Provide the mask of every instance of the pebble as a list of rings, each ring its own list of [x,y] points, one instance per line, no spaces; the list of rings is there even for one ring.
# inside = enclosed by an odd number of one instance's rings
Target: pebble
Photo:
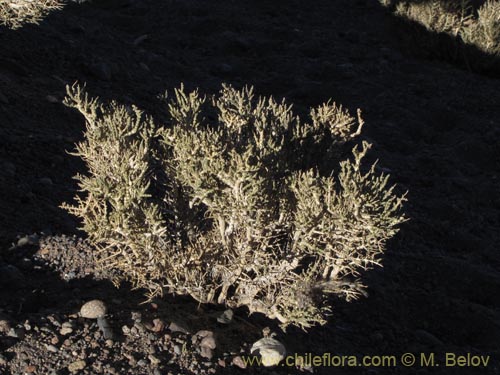
[[[123,325],[125,326],[122,326],[122,333],[125,335],[129,335],[131,331],[131,330],[127,325]]]
[[[22,328],[11,328],[7,334],[7,336],[20,339],[23,339],[25,335],[25,330]]]
[[[83,360],[80,360],[73,362],[67,366],[68,370],[72,373],[75,373],[79,371],[84,369],[86,366],[86,362]]]
[[[46,345],[47,350],[51,352],[55,353],[59,351],[59,349],[53,345]]]
[[[155,356],[151,354],[148,357],[148,358],[153,366],[155,366],[159,365],[161,361]]]
[[[242,369],[246,369],[246,364],[243,360],[241,356],[237,356],[232,359],[232,364]]]
[[[172,322],[168,327],[168,329],[172,332],[178,332],[186,334],[189,334],[188,330],[174,322]]]
[[[37,368],[35,367],[37,366],[31,365],[25,367],[25,373],[31,374],[32,373],[36,372]]]
[[[8,361],[7,362],[7,358],[4,355],[0,354],[0,366],[5,365],[6,365]]]
[[[28,245],[35,245],[37,244],[39,239],[37,235],[35,234],[36,235],[31,235],[22,237],[18,240],[17,245],[17,247],[20,247]]]
[[[260,354],[262,363],[265,367],[273,366],[277,365],[280,361],[284,359],[286,352],[286,350],[283,344],[277,340],[271,337],[264,337],[253,344],[250,351],[253,354]]]
[[[138,361],[137,364],[138,366],[143,367],[147,366],[148,364],[146,360],[142,359]]]
[[[11,328],[11,326],[8,320],[4,319],[1,319],[0,322],[0,333],[1,333],[5,334],[9,332]]]
[[[200,355],[205,358],[210,359],[208,360],[212,359],[213,355],[213,350],[208,347],[206,347],[202,346],[201,348],[200,346]]]
[[[174,345],[173,350],[174,348],[174,353],[177,355],[181,355],[181,349],[179,345]]]
[[[215,349],[216,347],[216,343],[215,339],[213,335],[211,335],[203,338],[200,344],[200,347],[204,347],[212,349]]]
[[[113,332],[111,327],[109,323],[106,319],[106,318],[101,316],[97,318],[97,322],[98,326],[101,330],[105,339],[109,340],[113,339]]]
[[[160,319],[157,318],[153,320],[153,326],[151,330],[154,332],[159,332],[163,331],[165,327],[165,323]]]
[[[24,329],[27,331],[31,331],[32,327],[30,323],[28,322],[30,321],[26,321],[23,325]]]
[[[228,310],[225,310],[223,314],[222,314],[217,318],[217,322],[221,323],[222,324],[230,324],[233,319],[234,314],[232,310],[230,309],[226,309]]]
[[[73,332],[73,329],[70,327],[62,327],[60,331],[58,332],[63,336],[67,335]]]
[[[208,330],[201,330],[197,332],[196,332],[193,338],[197,339],[198,338],[202,338],[214,336],[214,333],[212,331]]]
[[[86,303],[81,307],[80,314],[83,318],[92,319],[96,319],[102,317],[107,313],[107,309],[103,301],[99,300],[95,299],[97,300],[92,300]]]

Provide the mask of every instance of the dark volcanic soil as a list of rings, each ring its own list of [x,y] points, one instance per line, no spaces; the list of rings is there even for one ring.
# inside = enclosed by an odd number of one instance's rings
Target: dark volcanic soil
[[[40,25],[28,25],[16,31],[0,28],[0,322],[0,352],[0,374],[67,374],[70,363],[85,361],[81,373],[131,374],[204,373],[299,373],[299,368],[239,368],[231,363],[232,358],[262,336],[260,330],[269,325],[291,353],[362,355],[399,355],[403,353],[435,353],[439,367],[405,367],[399,362],[392,367],[315,368],[315,374],[500,374],[500,254],[500,197],[498,190],[500,123],[500,83],[498,78],[461,69],[459,65],[425,58],[424,43],[408,44],[417,37],[414,26],[398,22],[374,0],[263,1],[198,0],[107,0],[69,5],[45,19]],[[186,298],[169,298],[142,305],[141,293],[126,286],[116,290],[108,281],[90,279],[91,249],[69,237],[54,237],[53,242],[11,247],[20,237],[30,234],[77,235],[78,222],[58,207],[62,202],[71,200],[78,188],[71,176],[84,171],[82,162],[67,153],[82,136],[84,119],[61,104],[66,84],[85,81],[91,94],[138,105],[162,121],[164,114],[157,96],[184,82],[188,88],[200,87],[206,94],[219,90],[221,82],[254,85],[258,94],[286,97],[299,114],[331,98],[353,110],[362,108],[366,124],[363,137],[374,144],[371,159],[378,159],[400,191],[409,190],[407,212],[410,219],[389,246],[382,268],[365,274],[370,296],[353,303],[335,302],[334,316],[328,324],[305,333],[295,329],[279,332],[274,322],[238,310],[233,324],[221,327],[215,320],[224,308],[198,305]],[[107,343],[96,323],[76,316],[83,302],[97,298],[105,301],[110,312],[108,319],[118,338]],[[447,368],[442,360],[446,353],[492,356],[487,367]],[[215,331],[218,346],[211,360],[201,357],[191,335],[200,329]],[[145,324],[157,318],[166,324],[165,330],[155,330]],[[186,327],[190,335],[167,328],[171,321]],[[73,332],[61,335],[64,322]],[[121,328],[139,327],[134,335]]]

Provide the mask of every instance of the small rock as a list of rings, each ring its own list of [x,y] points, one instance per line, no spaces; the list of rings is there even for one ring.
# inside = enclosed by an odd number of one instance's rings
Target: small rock
[[[55,353],[59,351],[58,348],[53,345],[46,345],[47,350],[51,352]]]
[[[47,319],[56,327],[61,327],[61,324],[59,320],[56,316],[52,315],[48,315],[50,316],[47,316]]]
[[[86,362],[84,360],[80,360],[70,363],[67,368],[68,368],[69,372],[74,373],[79,372],[77,371],[83,370],[86,366]]]
[[[181,349],[179,345],[174,345],[173,350],[174,348],[174,353],[177,355],[181,355]]]
[[[39,240],[38,236],[36,234],[34,235],[25,236],[19,239],[17,243],[17,247],[20,247],[28,245],[34,245],[38,244],[38,240]]]
[[[215,349],[216,347],[216,343],[215,339],[213,335],[211,335],[203,338],[200,344],[200,347],[206,347],[211,349]]]
[[[132,333],[132,330],[134,334],[141,332],[145,332],[146,328],[142,322],[137,322],[137,320],[134,324],[134,326],[131,330]]]
[[[271,337],[264,337],[253,344],[251,348],[250,352],[255,355],[259,354],[261,357],[262,364],[267,367],[276,365],[285,358],[286,350],[283,344],[277,340]]]
[[[30,374],[35,372],[37,368],[33,365],[30,365],[25,367],[25,373],[26,373]]]
[[[227,324],[231,323],[232,320],[234,315],[233,311],[230,309],[226,309],[228,310],[225,310],[223,314],[222,314],[217,318],[217,322],[218,322],[222,324]]]
[[[0,333],[6,334],[10,331],[11,327],[11,326],[8,320],[4,319],[1,319],[0,322]]]
[[[163,331],[165,327],[165,323],[160,319],[157,318],[153,320],[153,326],[151,330],[154,332],[161,332]]]
[[[7,358],[4,355],[0,354],[0,366],[6,365],[8,361],[7,362]]]
[[[103,335],[106,340],[110,340],[113,339],[113,332],[111,327],[109,323],[106,319],[105,317],[98,317],[97,320],[98,327],[100,328],[103,333]]]
[[[214,336],[214,333],[212,331],[208,330],[201,330],[197,332],[196,332],[194,336],[201,338],[210,337]]]
[[[102,317],[107,313],[107,309],[104,303],[100,300],[92,300],[86,303],[81,307],[80,314],[83,318],[92,319],[96,319]]]
[[[28,322],[30,321],[26,321],[23,325],[24,329],[27,331],[31,331],[32,328],[30,323]]]
[[[213,350],[208,347],[200,347],[200,355],[205,358],[210,359],[208,360],[212,359],[213,355]]]
[[[131,330],[127,325],[123,325],[125,326],[122,326],[122,333],[125,335],[129,335],[131,331]]]
[[[137,364],[138,366],[143,367],[147,366],[148,364],[146,360],[142,359],[138,361]]]
[[[10,337],[17,338],[22,340],[24,338],[25,334],[25,330],[22,328],[11,328],[7,334]]]
[[[237,356],[232,359],[232,364],[242,369],[246,369],[246,364],[243,360],[241,356]]]
[[[222,358],[221,357],[218,361],[218,365],[222,367],[226,367],[226,363],[224,359]]]
[[[172,332],[177,332],[187,334],[189,334],[188,330],[174,322],[172,322],[168,327],[168,329]]]
[[[60,329],[59,333],[63,336],[67,335],[73,332],[73,329],[70,327],[64,327],[64,326]]]
[[[142,314],[139,312],[133,311],[131,314],[131,319],[135,322],[141,322],[142,320]]]
[[[137,363],[137,361],[134,356],[130,353],[124,353],[124,355],[128,360],[129,365],[131,366],[135,366]]]
[[[151,354],[148,357],[148,358],[153,366],[155,366],[155,367],[159,365],[161,361],[155,356]]]

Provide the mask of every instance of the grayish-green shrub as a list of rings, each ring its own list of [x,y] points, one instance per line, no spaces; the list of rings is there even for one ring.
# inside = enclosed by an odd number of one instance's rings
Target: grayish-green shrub
[[[219,303],[234,308],[242,306],[280,321],[284,327],[290,324],[306,328],[318,323],[323,324],[330,311],[326,296],[332,294],[350,299],[363,293],[363,284],[358,280],[360,271],[378,265],[387,240],[393,236],[404,217],[400,212],[404,197],[398,196],[388,184],[388,176],[376,174],[374,166],[363,172],[362,161],[370,146],[366,141],[352,149],[352,158],[341,161],[342,149],[360,133],[363,125],[360,112],[355,119],[342,106],[329,102],[311,111],[310,122],[302,122],[284,101],[278,102],[272,98],[255,98],[251,87],[238,90],[224,84],[219,95],[207,98],[195,91],[187,94],[182,86],[168,104],[172,124],[160,127],[135,107],[129,108],[113,103],[105,105],[91,98],[78,86],[69,87],[65,104],[78,109],[86,118],[87,128],[84,141],[78,144],[76,153],[86,162],[89,172],[87,176],[77,176],[83,195],[78,197],[75,206],[64,206],[83,220],[84,229],[99,250],[102,265],[120,270],[124,278],[148,290],[150,297],[166,292],[190,296],[202,303]],[[324,151],[323,155],[338,165],[329,176],[322,176],[318,170],[302,167],[312,145]]]

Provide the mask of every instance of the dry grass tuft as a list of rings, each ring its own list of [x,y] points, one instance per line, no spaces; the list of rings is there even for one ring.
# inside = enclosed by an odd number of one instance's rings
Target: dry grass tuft
[[[50,12],[57,9],[61,9],[63,5],[61,1],[57,0],[0,0],[0,23],[10,28],[15,29],[19,28],[28,23],[37,23]]]
[[[428,30],[435,34],[450,35],[455,42],[453,49],[462,46],[460,55],[468,67],[481,69],[495,66],[500,56],[500,0],[488,0],[484,2],[478,2],[475,6],[470,0],[440,0],[418,1],[388,1],[380,0],[381,4],[393,9],[395,14],[402,18],[417,22]],[[433,43],[431,38],[427,38],[426,43],[430,48],[441,49],[446,47],[443,43]],[[440,55],[450,55],[457,56],[456,51],[435,51]],[[483,56],[476,52],[467,46],[473,47],[482,52]]]

